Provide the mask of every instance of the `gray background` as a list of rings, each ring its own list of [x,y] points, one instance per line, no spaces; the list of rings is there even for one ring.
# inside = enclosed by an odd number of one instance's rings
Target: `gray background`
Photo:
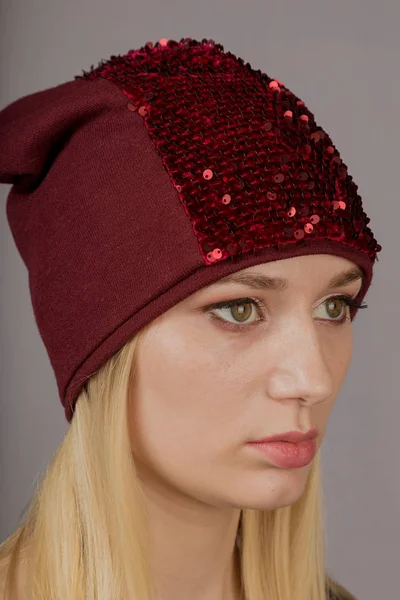
[[[400,204],[398,186],[400,143],[399,111],[400,85],[400,3],[396,0],[275,1],[203,0],[199,2],[180,0],[113,1],[75,0],[0,0],[0,108],[19,97],[66,81],[108,57],[165,37],[178,40],[182,37],[211,38],[256,67],[285,82],[313,110],[319,123],[330,133],[358,185],[376,237],[383,247],[367,299],[370,308],[360,313],[355,323],[355,352],[351,370],[334,409],[323,446],[324,490],[326,495],[328,564],[337,578],[362,600],[399,597],[398,572],[400,565],[400,491],[398,425],[400,418],[399,373],[399,278]],[[0,541],[10,534],[32,493],[39,473],[59,444],[67,428],[47,354],[37,331],[30,302],[27,275],[6,223],[5,200],[10,186],[1,186],[0,237]]]

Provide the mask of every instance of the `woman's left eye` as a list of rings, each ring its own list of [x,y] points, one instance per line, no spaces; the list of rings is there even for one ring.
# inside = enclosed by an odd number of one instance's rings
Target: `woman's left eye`
[[[328,298],[319,304],[316,308],[316,310],[321,308],[323,313],[328,314],[328,321],[339,321],[339,323],[343,323],[349,319],[350,315],[348,298],[341,296],[335,296],[331,298]],[[324,315],[320,317],[324,320]]]
[[[253,325],[259,321],[265,321],[265,307],[264,303],[257,299],[251,298],[238,298],[225,302],[218,302],[205,308],[205,311],[210,314],[215,319],[222,322],[228,327],[236,329],[242,329]],[[316,317],[324,321],[328,321],[339,325],[350,320],[350,307],[357,308],[366,308],[366,304],[358,303],[353,297],[344,295],[338,296],[331,296],[319,304],[315,309],[321,313]],[[261,314],[261,318],[250,320],[254,315],[255,311],[254,308]],[[216,315],[216,311],[225,312],[225,316],[221,317]],[[233,317],[233,322],[226,317]]]

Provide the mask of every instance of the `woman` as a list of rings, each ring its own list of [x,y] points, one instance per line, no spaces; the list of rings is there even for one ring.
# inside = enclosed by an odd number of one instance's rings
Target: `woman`
[[[353,597],[328,574],[324,559],[324,530],[319,458],[327,421],[351,360],[352,322],[371,282],[373,265],[380,248],[372,234],[355,185],[328,134],[317,125],[313,115],[283,83],[253,68],[211,40],[163,40],[112,58],[71,81],[15,101],[0,113],[0,181],[11,184],[6,213],[18,249],[28,269],[34,315],[56,376],[60,398],[71,427],[48,468],[22,524],[0,548],[4,588],[12,599],[103,600],[126,598],[145,600],[316,600]],[[273,436],[281,442],[264,441]]]

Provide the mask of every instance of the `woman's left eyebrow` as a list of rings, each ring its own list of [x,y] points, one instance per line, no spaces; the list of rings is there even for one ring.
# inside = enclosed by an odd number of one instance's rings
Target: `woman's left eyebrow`
[[[363,272],[358,268],[353,268],[353,269],[343,272],[333,277],[328,284],[327,288],[334,288],[341,287],[347,285],[364,277]]]
[[[269,290],[282,291],[288,288],[288,280],[278,277],[270,277],[257,273],[234,273],[205,287],[216,286],[214,287],[230,283],[234,283],[247,286],[254,289],[261,290]],[[335,275],[327,284],[327,288],[335,288],[347,285],[353,282],[363,278],[363,272],[358,268],[351,268],[353,269]]]

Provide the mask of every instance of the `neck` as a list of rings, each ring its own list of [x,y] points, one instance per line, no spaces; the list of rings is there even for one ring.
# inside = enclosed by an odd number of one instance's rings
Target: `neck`
[[[217,508],[204,505],[177,502],[175,497],[169,501],[164,494],[161,500],[153,491],[146,490],[150,543],[150,566],[155,592],[155,600],[231,600],[242,600],[241,589],[240,552],[236,545],[236,538],[241,509]]]

